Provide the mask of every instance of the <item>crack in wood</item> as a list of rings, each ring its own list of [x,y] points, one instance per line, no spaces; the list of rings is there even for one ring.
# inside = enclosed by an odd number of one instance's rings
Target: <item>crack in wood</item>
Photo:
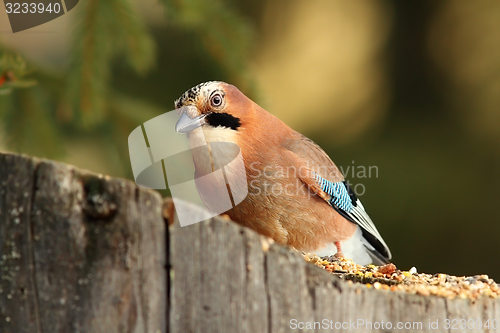
[[[28,221],[29,225],[28,230],[28,246],[30,266],[30,278],[34,304],[37,333],[43,333],[40,316],[41,318],[39,300],[39,295],[38,288],[36,280],[36,272],[35,253],[33,243],[35,241],[34,236],[34,226],[33,215],[37,213],[32,211],[35,204],[36,196],[38,188],[37,185],[39,166],[39,162],[37,161],[34,166],[33,179],[33,186],[31,196],[31,200],[30,207],[28,208],[30,212]]]
[[[264,275],[266,298],[267,302],[268,316],[268,333],[272,333],[272,325],[273,323],[272,318],[272,314],[271,297],[269,285],[269,276],[268,267],[269,263],[268,256],[268,252],[267,252],[265,253],[264,254]]]

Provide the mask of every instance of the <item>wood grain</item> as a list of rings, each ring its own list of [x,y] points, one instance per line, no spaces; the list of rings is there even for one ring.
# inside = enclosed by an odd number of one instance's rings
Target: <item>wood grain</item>
[[[16,155],[0,154],[0,321],[0,332],[164,332],[166,311],[165,226],[161,214],[161,198],[157,193],[140,189],[128,181],[105,177],[78,170],[68,165]]]

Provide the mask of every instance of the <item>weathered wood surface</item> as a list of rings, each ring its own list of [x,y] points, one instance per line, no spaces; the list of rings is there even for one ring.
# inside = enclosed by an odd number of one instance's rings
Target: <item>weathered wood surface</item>
[[[154,192],[137,188],[132,182],[100,177],[63,164],[16,155],[0,154],[0,333],[37,332],[150,332],[209,333],[242,332],[255,333],[343,331],[348,332],[368,332],[370,321],[375,332],[396,330],[397,323],[423,325],[397,331],[452,332],[491,332],[495,330],[446,329],[444,320],[500,320],[500,304],[498,300],[484,299],[473,302],[466,300],[450,300],[369,289],[362,285],[348,283],[306,262],[296,251],[271,243],[267,239],[220,217],[182,228],[176,222],[165,230],[161,209],[161,198]],[[328,323],[328,329],[298,329],[301,324]],[[198,208],[183,203],[176,209],[188,209],[195,215]],[[437,320],[438,327],[428,327]]]
[[[461,299],[449,300],[432,296],[428,297],[371,289],[359,284],[350,284],[305,261],[299,253],[274,243],[268,248],[264,238],[247,229],[220,218],[182,228],[178,226],[170,227],[170,247],[169,254],[171,269],[170,290],[170,327],[172,332],[260,332],[264,333],[295,332],[318,332],[337,331],[352,332],[391,331],[388,325],[395,331],[441,332],[445,331],[460,332],[495,332],[491,327],[492,319],[500,320],[500,300],[482,299],[473,302]],[[481,320],[483,324],[489,319],[490,329],[459,329],[446,329],[445,320]],[[299,329],[298,325],[317,322],[323,324],[327,326],[317,325],[316,329]],[[396,330],[398,323],[412,325],[411,329]]]
[[[119,332],[165,332],[166,319],[165,225],[161,215],[161,197],[153,192],[140,189],[129,181],[107,178],[85,172],[63,164],[16,155],[0,153],[0,333]]]

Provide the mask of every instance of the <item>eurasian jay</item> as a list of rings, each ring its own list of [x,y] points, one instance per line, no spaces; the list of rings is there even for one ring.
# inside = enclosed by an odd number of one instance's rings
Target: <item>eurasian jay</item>
[[[196,131],[201,131],[209,146],[217,142],[230,142],[238,145],[243,158],[248,186],[248,194],[242,202],[226,212],[233,221],[274,239],[278,243],[289,245],[297,250],[324,255],[348,256],[360,265],[372,262],[378,264],[387,263],[391,256],[391,252],[379,233],[359,200],[351,189],[338,168],[324,151],[310,139],[295,131],[248,98],[234,86],[223,82],[212,81],[199,84],[185,92],[174,104],[180,116],[175,131],[187,134],[192,147],[199,146]],[[202,156],[193,155],[196,173],[195,178],[214,170],[213,156],[209,153]],[[226,181],[230,184],[237,175],[231,170],[226,170]]]

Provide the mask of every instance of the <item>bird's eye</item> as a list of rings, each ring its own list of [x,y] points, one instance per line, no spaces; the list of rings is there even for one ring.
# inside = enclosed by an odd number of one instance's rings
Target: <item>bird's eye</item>
[[[219,107],[221,106],[223,101],[223,97],[219,94],[217,93],[212,96],[210,100],[210,103],[212,107]]]

